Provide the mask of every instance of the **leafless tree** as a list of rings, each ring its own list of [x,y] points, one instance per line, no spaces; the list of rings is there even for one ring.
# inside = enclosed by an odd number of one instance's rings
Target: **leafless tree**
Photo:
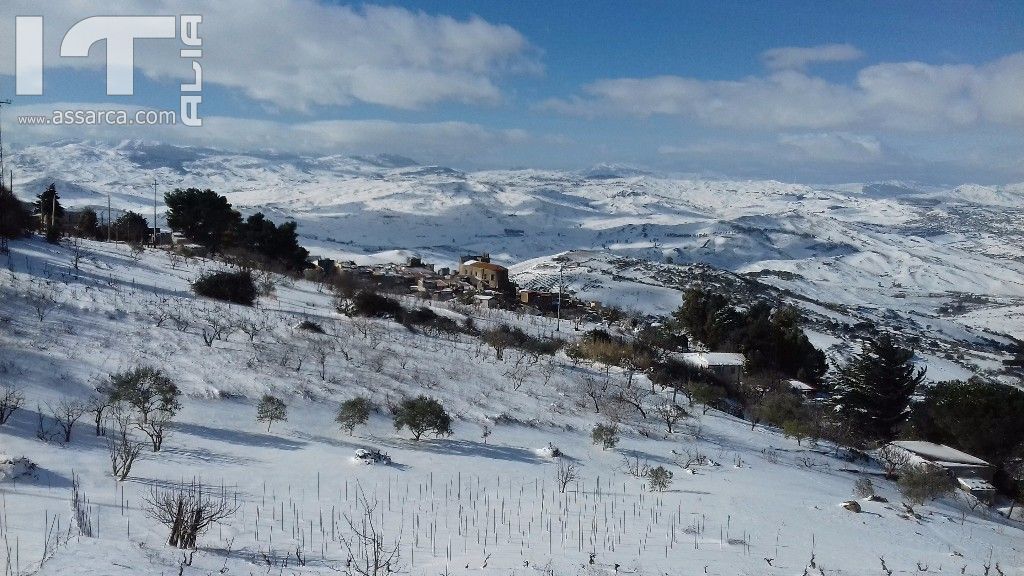
[[[321,380],[326,380],[327,368],[327,362],[333,351],[333,343],[327,339],[321,338],[310,338],[309,347],[309,353],[316,363]]]
[[[134,422],[133,412],[124,405],[116,405],[111,408],[108,420],[112,428],[111,433],[107,441],[113,476],[123,482],[128,476],[135,461],[139,455],[144,445],[135,438],[131,432]]]
[[[101,393],[92,395],[85,403],[86,412],[93,416],[96,436],[103,436],[105,433],[103,426],[102,426],[107,409],[112,405],[107,395]]]
[[[200,317],[204,325],[201,330],[201,335],[207,347],[212,347],[213,342],[219,340],[227,340],[237,326],[234,316],[230,312],[214,307],[201,310]]]
[[[53,288],[41,282],[33,282],[33,285],[25,296],[29,304],[35,312],[39,321],[42,322],[46,316],[58,305],[56,294]]]
[[[250,342],[254,342],[257,337],[263,332],[271,327],[269,320],[265,312],[260,311],[256,313],[255,317],[251,315],[245,315],[239,318],[237,324],[239,329],[243,331],[249,338]]]
[[[631,377],[623,385],[619,386],[616,392],[616,399],[635,408],[645,421],[647,416],[644,406],[645,400],[653,394],[647,387],[637,385]]]
[[[352,573],[362,576],[377,576],[400,572],[400,535],[392,542],[387,541],[382,518],[375,516],[376,503],[371,504],[364,495],[361,495],[361,513],[357,518],[348,514],[344,515],[348,533],[342,533],[341,539],[348,552],[347,569]]]
[[[86,413],[87,409],[85,403],[81,401],[68,398],[63,398],[54,405],[46,404],[63,435],[63,440],[65,444],[71,441],[74,424]]]
[[[606,399],[609,384],[607,379],[602,379],[586,376],[579,381],[576,386],[578,392],[584,400],[588,399],[593,405],[595,413],[600,413],[601,405]]]
[[[88,252],[81,238],[76,236],[72,236],[64,243],[68,248],[71,254],[73,268],[78,271],[81,259],[86,256]]]
[[[231,517],[240,508],[236,496],[230,497],[223,485],[218,492],[212,492],[201,483],[193,481],[190,485],[166,489],[153,487],[144,499],[145,503],[144,509],[147,516],[163,525],[170,530],[167,544],[180,549],[195,549],[198,537],[213,524]]]
[[[575,481],[579,478],[578,468],[575,464],[560,459],[556,471],[556,482],[560,493],[565,493],[568,485]]]
[[[906,467],[910,462],[911,458],[910,453],[891,444],[887,444],[879,449],[876,454],[876,459],[882,464],[886,477],[890,479],[894,478],[899,475],[900,471]]]
[[[667,402],[656,407],[656,411],[658,418],[665,423],[669,434],[673,433],[675,425],[687,416],[686,411],[678,405],[672,402]]]
[[[23,394],[17,389],[10,385],[4,385],[0,387],[0,425],[5,424],[10,418],[22,405],[25,399]]]
[[[165,439],[168,437],[170,430],[169,426],[174,416],[173,412],[165,410],[158,410],[144,419],[137,418],[135,424],[136,428],[145,434],[149,439],[154,452],[159,452]]]

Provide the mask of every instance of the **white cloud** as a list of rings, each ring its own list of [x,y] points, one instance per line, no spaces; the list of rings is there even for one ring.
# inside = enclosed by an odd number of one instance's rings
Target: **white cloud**
[[[828,63],[853,61],[862,58],[864,54],[855,46],[848,44],[827,44],[811,47],[783,47],[771,49],[762,53],[761,59],[770,70],[805,70],[810,64],[819,63]]]
[[[584,86],[582,96],[550,100],[541,104],[542,109],[587,116],[591,115],[678,116],[706,125],[748,129],[784,130],[799,129],[893,129],[905,131],[938,131],[983,125],[1022,125],[1024,117],[1024,53],[1017,53],[983,65],[935,65],[916,62],[878,64],[861,69],[853,84],[836,83],[796,70],[781,70],[762,76],[754,76],[732,81],[710,81],[676,76],[606,79]]]
[[[103,43],[93,47],[90,59],[58,58],[60,38],[76,22],[88,16],[122,14],[173,15],[202,14],[204,82],[241,91],[246,96],[283,109],[306,110],[313,106],[346,105],[357,101],[412,110],[444,101],[493,104],[502,100],[497,78],[509,73],[536,73],[541,70],[536,50],[521,33],[508,26],[491,24],[477,17],[461,20],[398,8],[367,5],[355,8],[311,0],[219,0],[213,3],[196,0],[115,0],[99,9],[88,3],[69,0],[40,3],[34,0],[6,0],[0,11],[0,54],[13,55],[13,15],[44,14],[47,70],[59,67],[103,67]],[[167,40],[140,40],[136,42],[136,69],[151,78],[189,79],[190,63],[178,57],[179,42]],[[0,74],[14,74],[12,56],[0,59]]]
[[[325,120],[290,124],[273,121],[214,116],[205,118],[203,128],[191,128],[179,125],[167,126],[33,126],[20,125],[4,136],[17,145],[43,143],[67,139],[118,142],[125,139],[139,139],[179,145],[191,145],[239,151],[268,151],[315,155],[370,153],[387,152],[411,157],[427,162],[452,163],[460,164],[482,162],[499,158],[511,147],[529,144],[533,140],[529,134],[520,129],[492,130],[477,124],[459,122],[406,123],[381,120]],[[133,115],[136,110],[149,110],[141,107],[71,103],[16,106],[4,111],[8,118],[30,115],[51,115],[53,110],[125,110]]]

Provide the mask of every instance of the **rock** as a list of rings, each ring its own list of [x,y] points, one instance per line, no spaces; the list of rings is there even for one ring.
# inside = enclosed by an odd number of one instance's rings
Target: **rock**
[[[24,476],[33,474],[37,468],[36,464],[23,457],[14,458],[0,453],[0,481],[15,480]]]
[[[853,500],[842,502],[841,506],[846,509],[853,512],[858,513],[862,511],[861,505],[857,501]]]
[[[867,498],[867,500],[875,502],[886,503],[889,501],[885,498],[881,496],[877,495],[873,495]]]

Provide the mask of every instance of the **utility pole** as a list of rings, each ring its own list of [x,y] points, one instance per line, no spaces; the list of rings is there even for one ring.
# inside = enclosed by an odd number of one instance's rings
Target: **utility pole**
[[[2,121],[0,121],[0,183],[2,183],[5,169],[4,154],[2,136]],[[4,105],[11,105],[12,101],[8,99],[3,99],[5,100],[0,100],[0,110],[1,112]]]
[[[560,315],[562,299],[563,285],[563,277],[564,263],[559,263],[559,289],[557,305],[556,320],[556,332],[560,331]]]
[[[154,177],[153,184],[153,222],[152,226],[153,232],[153,246],[156,247],[157,245],[157,182]]]
[[[107,242],[111,242],[112,232],[111,209],[111,198],[109,190],[108,193],[108,202],[107,219],[107,223],[108,233]]]

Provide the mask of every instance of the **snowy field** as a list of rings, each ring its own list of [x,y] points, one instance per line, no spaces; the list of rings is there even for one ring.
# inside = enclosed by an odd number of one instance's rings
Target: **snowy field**
[[[819,310],[821,321],[853,325],[866,321],[921,337],[921,357],[944,375],[980,373],[1021,387],[1024,377],[1002,367],[1011,339],[1024,333],[1024,201],[1022,185],[928,189],[893,183],[832,186],[808,186],[778,182],[683,179],[604,169],[597,172],[526,170],[467,172],[437,166],[419,166],[408,159],[245,155],[128,141],[116,146],[91,143],[66,143],[25,147],[15,153],[16,192],[28,200],[54,181],[65,205],[106,208],[109,193],[114,209],[132,209],[151,219],[154,182],[161,193],[182,186],[212,187],[246,215],[259,210],[275,221],[296,220],[301,243],[316,254],[365,263],[402,261],[414,254],[442,266],[451,266],[466,252],[490,252],[495,262],[512,267],[519,283],[552,285],[558,269],[547,264],[553,255],[569,251],[583,255],[567,284],[583,296],[650,313],[666,314],[678,307],[677,287],[643,269],[613,279],[601,274],[612,267],[601,259],[627,257],[658,264],[670,259],[677,264],[702,263],[753,277],[782,291],[805,310]],[[819,328],[836,336],[834,326]]]
[[[997,574],[1024,574],[1024,530],[959,497],[916,507],[917,517],[907,514],[895,489],[871,464],[839,458],[830,446],[802,446],[775,431],[695,406],[673,435],[656,418],[621,411],[623,439],[614,450],[591,445],[590,428],[612,414],[597,414],[580,398],[579,387],[603,375],[602,366],[574,365],[563,356],[535,362],[511,350],[499,361],[493,350],[469,338],[428,336],[389,322],[347,319],[332,312],[330,297],[308,282],[283,282],[253,309],[194,298],[187,283],[218,264],[203,260],[174,261],[157,249],[135,256],[124,246],[90,243],[76,271],[69,250],[33,240],[15,242],[0,272],[0,379],[25,391],[27,403],[0,431],[0,454],[28,457],[39,466],[33,477],[0,483],[0,561],[5,575],[40,574],[336,574],[345,570],[348,517],[360,522],[368,505],[385,541],[398,547],[397,572],[415,575],[460,574],[715,574],[722,575],[881,574],[881,557],[894,573]],[[125,482],[112,480],[106,447],[85,417],[75,428],[70,444],[38,439],[36,430],[52,428],[48,406],[65,397],[86,398],[106,375],[144,362],[161,366],[187,394],[169,440],[158,454],[145,450]],[[238,512],[201,536],[192,560],[166,545],[166,530],[145,515],[143,501],[151,489],[199,480],[228,494]],[[396,432],[383,409],[352,436],[338,429],[333,417],[339,403],[361,393],[379,404],[422,393],[439,399],[456,418],[453,437],[412,442],[407,431]],[[626,459],[670,468],[675,477],[668,492],[652,492],[627,470]],[[288,420],[268,427],[255,421],[255,403],[264,392],[279,395],[288,403]],[[72,477],[77,476],[88,500],[94,535],[85,537],[71,518]],[[844,510],[855,480],[866,474],[889,502],[862,501],[862,514]],[[551,321],[492,312],[476,318],[477,323],[510,322],[540,334],[552,331]],[[201,332],[227,316],[256,333],[236,331],[206,345]],[[379,447],[393,457],[392,465],[362,465],[352,461],[355,449]],[[580,476],[560,493],[555,481],[560,463],[577,465]],[[295,328],[304,319],[320,323],[327,333],[319,336]],[[553,460],[542,449],[551,442],[566,455]],[[666,400],[658,394],[644,399],[649,410]],[[447,314],[482,314],[471,310],[443,310]],[[613,385],[627,377],[612,370]]]

